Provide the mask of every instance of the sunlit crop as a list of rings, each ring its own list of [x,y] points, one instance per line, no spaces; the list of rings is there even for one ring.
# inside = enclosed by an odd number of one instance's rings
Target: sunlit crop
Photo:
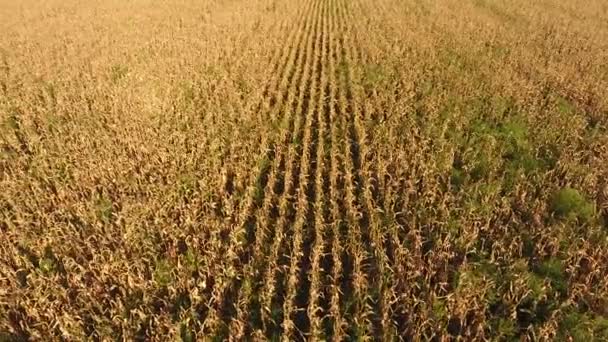
[[[608,333],[608,5],[603,1],[445,0],[253,0],[155,1],[0,0],[0,341],[51,340],[387,340],[607,340]]]

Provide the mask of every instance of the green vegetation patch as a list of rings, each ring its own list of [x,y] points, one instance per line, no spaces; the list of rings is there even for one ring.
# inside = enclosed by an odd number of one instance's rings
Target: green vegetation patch
[[[572,188],[566,187],[556,192],[552,197],[550,206],[552,211],[556,216],[568,219],[577,219],[583,222],[591,222],[595,215],[595,207],[593,203],[585,198],[579,191]]]
[[[535,267],[533,271],[537,275],[541,277],[549,280],[552,289],[558,293],[562,295],[566,295],[568,288],[568,281],[566,277],[564,262],[557,258],[551,258],[544,261]],[[531,284],[533,288],[533,291],[538,290],[537,286],[540,284],[534,282],[539,279],[534,279]]]
[[[109,198],[105,197],[101,197],[97,199],[95,206],[96,208],[96,215],[98,219],[104,223],[110,223],[112,217],[113,211],[113,203]]]
[[[535,145],[530,131],[529,124],[523,115],[519,113],[515,104],[511,99],[502,97],[494,97],[486,100],[480,98],[468,104],[469,111],[474,111],[473,115],[477,118],[470,121],[460,136],[454,133],[449,137],[459,148],[450,177],[451,187],[457,191],[481,182],[488,182],[494,180],[500,183],[500,193],[505,196],[514,191],[517,185],[530,179],[542,176],[543,172],[555,167],[556,153],[546,148],[545,154]],[[486,110],[494,114],[483,115]]]
[[[6,131],[17,130],[18,130],[20,125],[19,126],[19,121],[18,117],[16,113],[11,113],[5,118],[0,126],[1,129]]]
[[[556,101],[556,105],[559,112],[563,114],[573,114],[577,111],[574,105],[564,97],[558,96]]]
[[[269,158],[265,157],[259,161],[259,165],[258,167],[259,173],[256,178],[254,192],[254,198],[255,202],[259,205],[262,201],[264,197],[264,189],[268,176],[271,166],[271,162]]]
[[[54,253],[51,247],[47,246],[44,250],[43,256],[39,259],[38,264],[38,268],[44,275],[50,275],[62,271],[62,268],[59,260]]]
[[[168,260],[162,259],[158,259],[155,264],[154,272],[153,276],[154,280],[159,286],[164,287],[168,286],[172,282],[173,278],[172,271],[172,267]]]
[[[564,340],[581,341],[604,341],[608,340],[608,318],[604,317],[593,317],[587,313],[571,312],[562,319],[559,326],[559,337]]]
[[[122,79],[128,74],[129,70],[128,66],[119,64],[116,64],[111,67],[110,72],[110,78],[113,83],[117,83],[118,82]]]
[[[364,85],[368,88],[372,88],[377,85],[380,84],[387,79],[387,74],[385,69],[382,65],[378,64],[369,64],[364,67],[363,79]]]
[[[185,173],[180,176],[178,180],[178,192],[182,197],[186,197],[191,195],[196,192],[197,188],[197,176],[192,173]]]

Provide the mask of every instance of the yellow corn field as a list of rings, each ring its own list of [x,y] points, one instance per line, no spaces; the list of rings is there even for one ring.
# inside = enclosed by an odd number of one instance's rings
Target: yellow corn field
[[[300,0],[105,0],[0,0],[0,341],[38,341],[375,340],[386,341],[519,340],[608,341],[608,5],[607,1],[543,0]]]

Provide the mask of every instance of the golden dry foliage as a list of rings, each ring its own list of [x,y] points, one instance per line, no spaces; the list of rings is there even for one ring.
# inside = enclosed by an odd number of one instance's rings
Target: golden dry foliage
[[[600,0],[578,1],[418,0],[258,0],[154,1],[0,0],[0,341],[51,340],[442,340],[608,340],[608,4]]]

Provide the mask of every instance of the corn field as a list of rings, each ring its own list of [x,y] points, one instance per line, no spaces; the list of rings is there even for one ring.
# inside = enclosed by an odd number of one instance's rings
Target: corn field
[[[521,340],[608,341],[608,5],[605,1],[443,0],[202,0],[114,0],[85,2],[74,0],[0,0],[0,341],[34,341],[379,340],[384,341]]]

